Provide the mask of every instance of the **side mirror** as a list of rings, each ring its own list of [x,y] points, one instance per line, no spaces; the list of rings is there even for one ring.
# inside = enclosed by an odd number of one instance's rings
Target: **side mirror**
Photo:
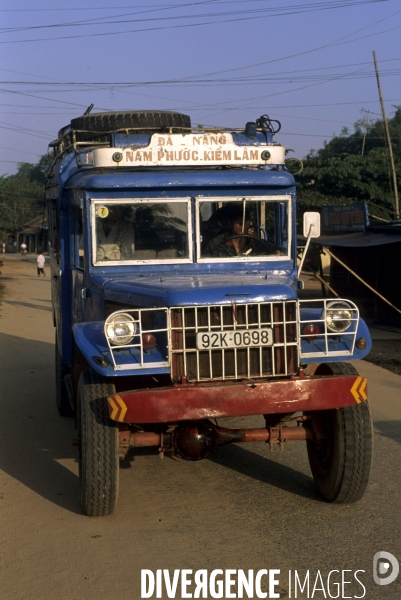
[[[299,279],[302,269],[303,264],[308,250],[311,238],[316,238],[320,236],[320,213],[316,212],[305,212],[303,219],[303,235],[307,238],[305,246],[300,263],[298,269],[298,279]]]
[[[305,212],[303,216],[303,236],[306,237],[310,236],[311,238],[315,238],[320,237],[320,213],[316,212]]]

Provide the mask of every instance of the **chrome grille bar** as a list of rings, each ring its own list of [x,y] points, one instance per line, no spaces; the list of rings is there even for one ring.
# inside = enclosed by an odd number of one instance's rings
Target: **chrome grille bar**
[[[297,301],[292,300],[284,302],[245,303],[188,307],[176,307],[170,309],[170,321],[171,333],[170,358],[172,379],[178,381],[184,376],[190,381],[232,380],[249,379],[273,376],[285,376],[296,373],[298,365],[297,312]],[[204,339],[217,341],[221,343],[201,346],[199,340]]]

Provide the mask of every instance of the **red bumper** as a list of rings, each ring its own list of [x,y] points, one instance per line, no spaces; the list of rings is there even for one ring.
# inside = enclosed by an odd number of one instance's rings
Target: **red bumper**
[[[215,383],[176,385],[170,387],[134,390],[113,395],[108,398],[110,418],[118,422],[139,423],[172,423],[181,421],[240,416],[258,415],[274,413],[292,413],[300,411],[312,411],[344,407],[358,403],[367,399],[366,389],[367,379],[357,376],[322,376],[318,377],[295,377],[285,380],[238,383]]]

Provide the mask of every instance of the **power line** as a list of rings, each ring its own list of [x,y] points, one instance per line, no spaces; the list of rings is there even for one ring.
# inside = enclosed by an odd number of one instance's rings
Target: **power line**
[[[301,104],[285,105],[281,104],[276,106],[272,105],[269,105],[269,110],[274,109],[312,108],[317,107],[321,107],[340,106],[379,103],[377,99],[366,99],[362,100],[347,102],[337,102],[312,104],[308,102],[307,104]],[[190,106],[180,106],[178,110],[191,110],[195,111],[200,110],[216,110],[216,103],[208,106],[193,102]],[[0,103],[0,106],[18,108],[40,108],[44,110],[55,110],[59,108],[58,106],[49,106],[23,105]],[[266,106],[253,106],[248,108],[251,110],[266,110]],[[386,99],[387,102],[401,102],[401,98]],[[226,109],[232,111],[243,110],[243,107],[236,107],[228,108]],[[20,115],[42,114],[43,113],[19,112]],[[141,94],[134,94],[147,97],[159,98],[161,97]],[[132,106],[127,108],[121,108],[120,111],[128,111],[132,110]],[[53,116],[67,114],[64,112],[62,113],[52,113]],[[100,110],[107,111],[113,110],[110,108],[104,108]],[[177,110],[177,108],[167,108],[164,110]],[[171,101],[179,101],[173,99],[167,98]],[[83,107],[87,105],[78,105],[77,106]],[[380,113],[373,113],[376,114],[380,117]],[[6,114],[6,111],[1,111],[5,114]],[[291,118],[293,115],[289,115]]]
[[[10,130],[11,131],[15,133],[21,133],[25,135],[29,135],[38,138],[38,137],[42,139],[49,140],[50,133],[49,135],[47,135],[42,132],[22,128],[18,129],[17,130],[14,126],[8,127],[4,125],[0,125],[0,129]]]
[[[9,90],[5,90],[0,88],[0,92],[2,92],[31,97],[36,99],[40,99],[54,102],[82,108],[87,108],[87,104],[82,104],[74,103],[66,101],[59,100],[46,98],[32,94],[21,92]]]
[[[93,7],[86,8],[84,7],[69,7],[65,8],[27,9],[0,9],[0,12],[13,12],[20,13],[43,12],[76,12],[93,11]],[[216,4],[249,4],[249,0],[211,0]],[[102,7],[96,6],[96,10],[123,10],[133,8],[129,6],[124,6],[110,6]],[[254,3],[259,2],[273,1],[274,0],[250,0]],[[148,8],[149,4],[144,5],[137,5],[137,8]],[[175,4],[174,6],[179,8],[188,4]],[[157,6],[167,8],[173,5],[159,5]],[[196,4],[202,4],[202,2],[197,2]]]
[[[217,1],[215,0],[203,0],[203,1],[178,5],[168,5],[164,7],[159,7],[136,12],[137,11],[127,13],[113,17],[100,17],[83,20],[64,23],[21,27],[7,28],[1,28],[0,31],[5,33],[38,29],[43,29],[75,26],[83,26],[121,23],[117,21],[112,21],[100,23],[100,21],[105,21],[105,19],[114,18],[118,18],[141,14],[158,12],[171,9],[190,7],[214,3]],[[133,19],[129,20],[125,19],[122,23],[133,22],[137,22],[139,19]],[[181,18],[180,17],[172,17],[166,17],[166,19]],[[152,20],[150,19],[145,19],[145,21]],[[140,19],[139,21],[144,21]]]
[[[339,38],[333,42],[307,50],[275,59],[270,59],[270,60],[234,68],[219,71],[211,72],[201,75],[202,76],[206,76],[219,75],[225,73],[238,71],[274,63],[308,54],[313,53],[326,48],[339,45],[343,43],[350,43],[353,41],[357,41],[363,38],[357,38],[357,40],[353,40],[343,41],[350,37],[368,29],[373,26],[377,25],[401,13],[400,10],[384,18],[364,27]],[[388,30],[380,32],[378,32],[371,35],[378,35],[382,33],[386,33]],[[368,37],[372,34],[369,34],[365,37]]]
[[[289,90],[274,93],[258,97],[251,100],[246,100],[240,101],[243,109],[250,107],[245,104],[247,102],[252,102],[256,100],[264,100],[268,98],[286,94],[301,90],[308,89],[312,87],[315,87],[323,84],[328,82],[326,81],[333,81],[341,79],[344,76],[336,76],[331,79],[307,85],[297,88]],[[227,110],[223,110],[208,116],[216,116],[224,113]]]
[[[316,137],[333,139],[336,138],[340,138],[340,136],[335,134],[326,135],[324,134],[297,133],[293,132],[285,132],[281,131],[279,136],[289,135],[293,136]],[[384,136],[369,136],[369,140],[380,140],[385,141]],[[351,138],[362,139],[362,136],[350,134],[346,136],[346,139]],[[392,139],[396,140],[401,139],[401,137],[396,137],[392,136]]]
[[[34,155],[37,155],[37,153],[33,152],[26,151],[19,149],[12,148],[8,147],[0,146],[1,149],[4,149],[8,151],[16,151],[22,153]]]
[[[60,86],[67,86],[71,88],[75,88],[84,86],[86,91],[90,91],[92,87],[95,88],[102,87],[107,90],[109,85],[112,89],[151,86],[160,86],[195,85],[199,84],[206,85],[243,85],[244,83],[256,85],[260,85],[267,82],[272,83],[288,83],[318,81],[329,81],[333,79],[339,77],[343,78],[364,79],[375,77],[374,71],[370,72],[356,72],[332,74],[310,75],[283,77],[279,75],[269,75],[247,76],[236,78],[221,79],[217,80],[209,79],[193,79],[187,82],[185,79],[175,80],[162,80],[130,82],[63,82],[51,84],[56,88]],[[46,82],[13,81],[0,81],[1,85],[28,85],[41,87],[50,85]],[[399,76],[401,73],[401,68],[381,71],[381,77],[388,77]],[[73,89],[54,89],[49,88],[46,92],[61,92],[76,91]]]
[[[18,40],[4,41],[0,44],[8,43],[11,44],[44,41],[71,39],[118,35],[130,33],[136,33],[165,30],[166,29],[172,29],[196,27],[218,24],[226,24],[232,22],[245,21],[294,14],[299,14],[303,12],[311,12],[316,9],[311,8],[306,10],[301,10],[295,6],[296,10],[274,14],[265,15],[265,16],[259,14],[261,9],[256,10],[236,11],[242,14],[247,15],[258,12],[258,16],[246,16],[227,19],[228,14],[235,14],[235,12],[210,15],[185,16],[173,17],[165,17],[158,19],[134,19],[135,22],[162,20],[198,18],[210,18],[217,17],[221,19],[217,21],[208,21],[201,23],[188,23],[181,25],[174,25],[144,28],[140,29],[87,34],[64,36]],[[388,0],[358,0],[357,4],[369,4],[390,1]],[[317,10],[327,10],[335,8],[344,8],[345,5],[335,7],[331,6]],[[356,3],[350,3],[349,6],[354,6]],[[124,24],[131,21],[123,20]]]
[[[320,103],[314,104],[309,103],[303,104],[286,105],[280,104],[276,106],[269,104],[269,109],[303,108],[326,107],[335,106],[356,105],[378,103],[378,100],[359,100],[361,101],[343,102]],[[208,109],[212,110],[216,109],[216,105],[207,106],[199,105],[198,107],[190,106],[186,106],[180,107],[180,110],[204,110]],[[262,106],[246,107],[252,110],[266,110],[266,105]],[[386,99],[386,103],[393,102],[401,102],[401,97],[393,99]],[[243,107],[231,107],[227,110],[243,110]],[[107,108],[105,109],[98,109],[101,110],[108,111],[113,109]],[[121,109],[128,111],[132,110],[132,107],[130,108]],[[164,110],[173,110],[172,108]]]
[[[280,74],[307,73],[315,71],[325,71],[338,68],[344,68],[367,65],[365,66],[371,66],[371,61],[365,61],[357,63],[348,63],[339,65],[335,65],[320,67],[315,67],[307,69],[299,69],[288,71],[279,71]],[[42,75],[38,75],[7,69],[0,67],[0,71],[22,75],[26,75],[60,83],[69,83],[64,80],[46,77]],[[401,57],[396,57],[398,58],[386,59],[381,60],[381,63],[400,61]],[[185,82],[197,76],[191,76],[177,80]],[[124,82],[106,82],[115,85],[123,84]],[[254,75],[249,77],[258,77],[261,75]],[[198,77],[205,77],[209,75],[201,75]],[[38,82],[28,82],[33,84]],[[129,84],[129,81],[124,83]]]
[[[178,6],[172,5],[144,10],[131,12],[116,16],[108,17],[99,17],[77,21],[19,27],[1,28],[0,32],[7,33],[12,32],[69,27],[107,25],[123,24],[135,22],[162,21],[203,18],[225,18],[232,15],[257,14],[273,13],[268,16],[282,16],[286,14],[296,14],[341,8],[353,7],[359,5],[372,4],[385,2],[389,0],[341,0],[325,2],[320,2],[316,4],[300,4],[284,6],[268,8],[257,8],[250,9],[248,4],[246,10],[230,10],[224,12],[156,17],[142,19],[138,19],[137,15],[147,13],[152,13],[180,8],[191,7],[202,5],[214,4],[213,0],[183,4]],[[127,19],[126,17],[136,15],[135,19]],[[116,19],[120,19],[125,17],[122,21]],[[107,21],[105,19],[114,19]]]
[[[372,24],[369,25],[364,27],[325,45],[314,48],[298,53],[259,63],[252,64],[216,72],[208,73],[201,75],[194,75],[181,79],[181,81],[188,81],[200,77],[205,77],[242,70],[244,70],[285,60],[306,54],[312,53],[324,49],[333,45],[340,45],[343,43],[349,43],[356,40],[343,41],[348,38],[372,27]],[[396,12],[374,23],[373,25],[376,25],[389,19],[399,14],[401,11],[396,11]],[[382,33],[386,33],[388,30],[380,32],[378,32],[371,35],[378,35]]]

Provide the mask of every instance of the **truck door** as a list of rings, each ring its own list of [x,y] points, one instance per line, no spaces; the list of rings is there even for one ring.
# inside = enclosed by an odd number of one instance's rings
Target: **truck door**
[[[72,284],[73,294],[72,317],[72,323],[82,322],[85,318],[85,300],[86,296],[85,283],[85,266],[86,258],[83,221],[83,209],[74,205],[71,209],[71,252]]]

